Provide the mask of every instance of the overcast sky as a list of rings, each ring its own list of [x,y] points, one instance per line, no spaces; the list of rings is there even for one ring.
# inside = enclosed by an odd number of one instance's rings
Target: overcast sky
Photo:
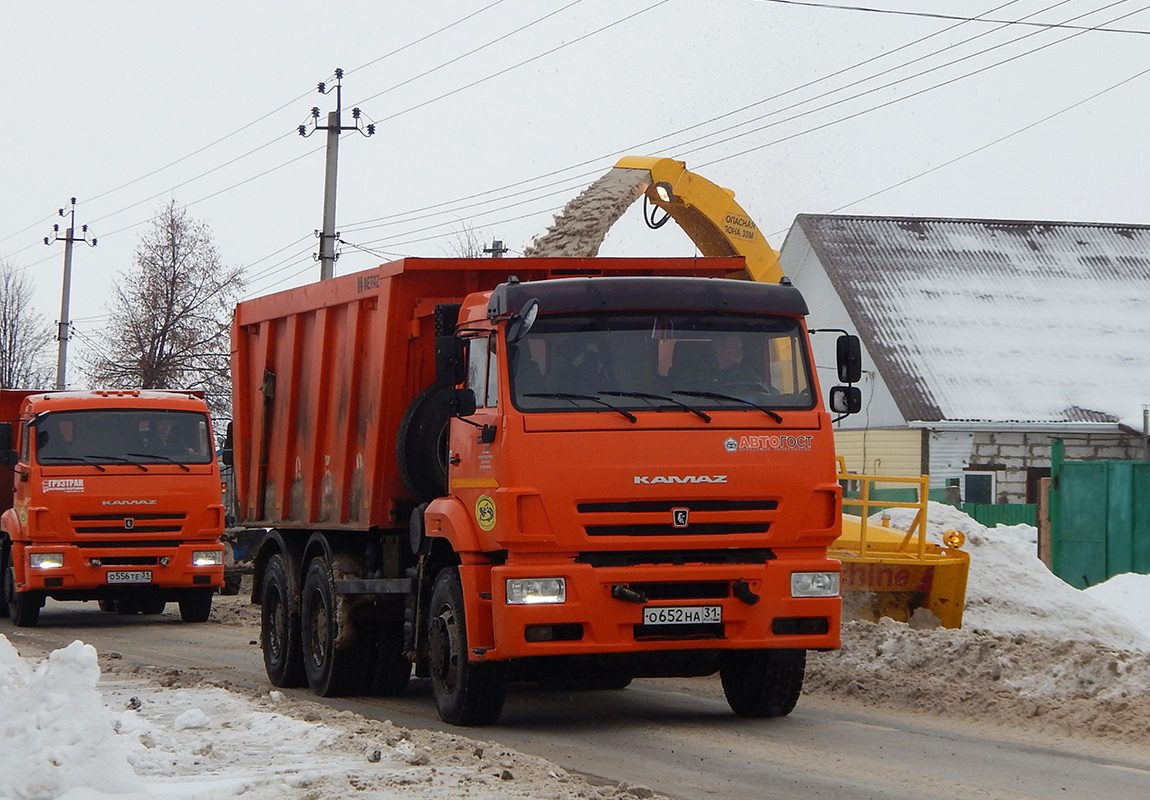
[[[625,154],[672,156],[731,190],[778,248],[796,213],[849,213],[1142,223],[1150,220],[1145,132],[1150,6],[1133,0],[981,1],[876,0],[859,3],[884,13],[772,0],[420,0],[193,2],[6,2],[0,10],[0,53],[7,123],[0,130],[0,256],[35,276],[37,308],[53,323],[59,318],[63,243],[44,246],[60,207],[77,197],[76,224],[87,224],[100,243],[75,251],[72,299],[73,351],[100,340],[114,279],[129,268],[138,237],[163,203],[173,199],[211,226],[224,263],[247,268],[251,297],[314,280],[322,211],[324,133],[301,139],[296,130],[317,105],[324,123],[336,100],[315,90],[342,67],[345,125],[355,105],[377,126],[372,138],[350,133],[341,141],[337,226],[345,241],[336,274],[358,271],[404,255],[451,256],[468,233],[484,240],[502,239],[514,255],[547,227],[555,210]],[[609,236],[602,255],[686,255],[694,247],[673,225],[649,232],[634,207]],[[993,23],[923,15],[981,15]],[[83,377],[70,366],[69,385],[83,385]]]

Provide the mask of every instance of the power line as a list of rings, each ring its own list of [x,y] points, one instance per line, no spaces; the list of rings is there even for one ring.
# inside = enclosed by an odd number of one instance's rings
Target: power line
[[[995,68],[1048,48],[1065,42],[1083,35],[1085,31],[1070,34],[1057,41],[1045,44],[966,73],[943,81],[888,101],[798,132],[793,134],[730,154],[699,165],[705,167],[743,156],[812,132],[827,128],[891,106]],[[773,123],[769,125],[696,148],[694,152],[710,148],[762,130],[780,123]],[[1144,7],[1120,16],[1111,22],[1145,11],[1149,6]],[[1125,0],[1118,0],[1107,7],[1125,2]],[[837,101],[827,106],[836,105],[843,101]],[[868,94],[876,90],[869,90],[862,94]],[[806,112],[791,119],[811,113]],[[1017,41],[1035,34],[1028,34]]]
[[[653,4],[602,27],[529,58],[458,88],[425,101],[383,118],[380,122],[386,122],[491,80],[584,40],[632,19],[667,3],[672,0],[659,0]],[[372,99],[380,95],[375,95],[367,99]]]
[[[1067,29],[1083,31],[1141,35],[1150,35],[1150,31],[1138,29],[1121,29],[1079,26],[1062,23],[1047,23],[1030,21],[989,19],[982,16],[970,17],[929,12],[899,10],[869,7],[810,2],[802,0],[756,0],[758,2],[807,7],[883,14],[969,22],[977,22],[1038,27],[1048,29]]]
[[[866,201],[932,173],[945,168],[1032,129],[1068,112],[1150,73],[1149,67],[1121,81],[1010,133],[995,139],[983,145],[944,162],[863,197],[834,209],[830,213],[834,213]]]
[[[573,0],[566,5],[547,13],[541,17],[480,46],[457,56],[432,68],[366,98],[360,102],[367,102],[429,75],[516,35],[555,16],[580,3],[583,0]]]

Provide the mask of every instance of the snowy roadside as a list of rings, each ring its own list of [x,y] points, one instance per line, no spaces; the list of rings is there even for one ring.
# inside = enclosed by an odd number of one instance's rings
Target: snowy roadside
[[[101,676],[95,649],[78,641],[40,661],[20,656],[4,636],[0,639],[0,800],[136,798],[322,798],[544,798],[559,800],[663,797],[639,786],[595,786],[547,761],[464,736],[402,728],[273,691],[241,693],[156,669],[134,674],[111,667]],[[951,527],[965,531],[972,563],[963,630],[923,629],[891,621],[844,623],[842,651],[810,655],[806,691],[810,698],[927,713],[1063,738],[1082,737],[1144,747],[1150,744],[1150,577],[1126,575],[1083,592],[1059,582],[1035,557],[1034,529],[1024,526],[984,528],[948,506],[930,505],[932,537]],[[241,598],[221,598],[212,618],[223,625],[257,625],[255,611]]]

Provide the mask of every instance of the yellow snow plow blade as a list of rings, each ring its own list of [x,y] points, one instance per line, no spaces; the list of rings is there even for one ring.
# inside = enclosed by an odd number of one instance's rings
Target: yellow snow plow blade
[[[876,621],[882,615],[907,623],[919,608],[932,612],[946,628],[961,628],[970,556],[959,549],[964,541],[963,533],[949,530],[943,536],[946,547],[929,542],[926,536],[928,476],[919,477],[862,475],[847,473],[840,457],[838,479],[858,486],[858,496],[843,498],[844,512],[854,510],[859,514],[843,513],[843,533],[831,546],[829,554],[842,562],[843,618],[855,617]],[[871,499],[871,492],[875,483],[909,484],[917,488],[917,501],[896,501]],[[877,524],[867,518],[877,511],[891,508],[916,508],[914,519],[906,531],[889,526],[887,519]]]

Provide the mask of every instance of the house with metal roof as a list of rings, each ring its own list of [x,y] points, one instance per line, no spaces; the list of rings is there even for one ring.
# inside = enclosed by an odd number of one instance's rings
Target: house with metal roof
[[[811,310],[808,323],[814,329],[842,329],[859,334],[864,348],[863,412],[837,422],[836,442],[851,471],[906,475],[930,474],[932,488],[954,487],[968,503],[1036,503],[1040,478],[1050,475],[1051,442],[1063,439],[1067,459],[1146,459],[1146,430],[1150,404],[1150,226],[1058,222],[823,215],[798,215],[780,251],[782,268],[805,295]],[[817,364],[834,365],[835,333],[814,336]],[[833,370],[819,376],[823,384],[834,381]]]

